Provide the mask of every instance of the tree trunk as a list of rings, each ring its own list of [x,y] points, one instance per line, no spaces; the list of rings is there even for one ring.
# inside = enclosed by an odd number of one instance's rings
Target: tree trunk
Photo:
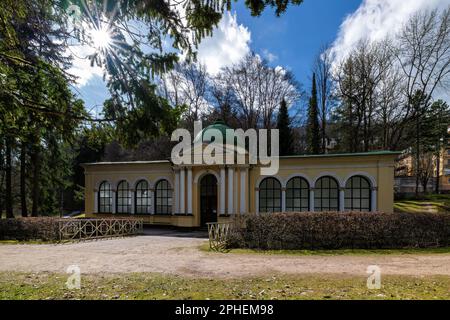
[[[435,190],[436,194],[439,194],[440,192],[440,156],[441,158],[440,142],[438,145],[438,151],[436,157],[436,175],[435,186]]]
[[[3,192],[1,192],[0,193],[0,219],[2,219],[3,213]],[[0,185],[0,191],[1,191],[2,187],[2,185]]]
[[[418,196],[419,192],[419,188],[420,180],[419,182],[420,176],[419,178],[420,154],[420,135],[419,130],[420,132],[419,123],[420,125],[419,116],[417,113],[416,126],[416,171],[415,169],[416,178],[415,191],[415,195]]]
[[[33,164],[33,171],[32,192],[32,210],[31,214],[33,217],[37,217],[38,215],[39,201],[39,182],[40,176],[39,178],[40,165],[39,160],[40,162],[40,157],[38,147],[34,147],[34,149],[31,155],[31,160]]]
[[[6,217],[9,218],[14,218],[13,208],[12,187],[12,141],[11,137],[8,136],[6,139],[6,193],[5,191],[6,197],[5,201],[6,213]]]
[[[21,207],[21,211],[22,217],[27,217],[28,215],[26,197],[27,199],[26,190],[26,158],[27,152],[26,147],[24,142],[23,141],[21,145],[20,166],[20,189]]]
[[[322,135],[322,153],[325,154],[326,152],[326,114],[325,116],[326,109],[324,103],[322,106],[322,129],[321,127]]]
[[[422,187],[423,185],[423,193],[426,194],[427,193],[427,189],[428,181],[424,181]]]
[[[1,138],[0,141],[0,219],[2,219],[3,212],[3,208],[4,194],[3,189],[4,167],[3,148],[3,142]]]

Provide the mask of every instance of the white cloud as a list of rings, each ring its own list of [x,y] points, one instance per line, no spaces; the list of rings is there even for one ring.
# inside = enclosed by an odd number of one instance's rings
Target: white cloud
[[[80,88],[88,84],[89,81],[95,76],[103,77],[103,69],[95,65],[91,67],[91,62],[88,56],[94,53],[95,49],[86,45],[75,45],[70,47],[66,53],[73,56],[73,60],[72,67],[67,71],[71,74],[77,77],[76,84]]]
[[[270,63],[271,63],[277,60],[278,58],[278,56],[272,53],[268,50],[267,49],[263,49],[262,52],[263,57]]]
[[[413,13],[429,9],[440,8],[444,8],[450,4],[450,0],[416,0],[412,1],[406,0],[364,0],[360,6],[354,13],[347,16],[341,25],[337,38],[333,44],[332,48],[332,52],[335,56],[335,61],[339,61],[345,57],[351,49],[355,47],[359,40],[366,39],[370,41],[375,41],[380,40],[389,35],[393,35],[401,29],[403,25]]]
[[[198,60],[206,66],[208,72],[214,75],[218,73],[222,67],[229,66],[241,60],[250,50],[251,33],[246,27],[237,23],[236,14],[233,15],[226,11],[218,26],[213,32],[213,36],[203,39],[199,46],[198,53]]]

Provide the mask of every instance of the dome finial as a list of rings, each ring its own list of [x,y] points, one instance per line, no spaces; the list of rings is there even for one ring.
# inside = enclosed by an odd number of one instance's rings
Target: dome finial
[[[213,124],[219,124],[226,125],[225,121],[221,118],[217,118],[214,122]]]

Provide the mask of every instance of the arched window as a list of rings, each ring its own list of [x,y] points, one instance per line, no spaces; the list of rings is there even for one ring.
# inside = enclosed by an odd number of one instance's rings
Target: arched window
[[[370,211],[371,205],[371,196],[370,183],[368,179],[362,176],[354,176],[347,180],[345,188],[345,210],[366,211]]]
[[[106,181],[105,181],[100,184],[98,195],[98,212],[101,213],[111,213],[112,211],[112,192],[110,183]]]
[[[286,188],[286,211],[309,211],[309,185],[305,178],[298,177],[294,177],[288,181]]]
[[[169,182],[166,180],[161,180],[156,184],[155,191],[155,213],[158,214],[171,214],[172,210],[172,191],[170,187]]]
[[[259,190],[259,212],[281,212],[281,184],[277,179],[273,178],[266,178],[260,183]]]
[[[339,211],[339,189],[337,181],[334,178],[327,176],[318,179],[315,184],[314,197],[314,201],[315,211]]]
[[[116,212],[119,213],[131,213],[131,193],[128,182],[126,181],[122,181],[118,184],[117,191],[117,197]]]
[[[151,212],[151,200],[149,186],[147,181],[143,180],[140,180],[136,186],[135,197],[135,213],[138,214],[150,214]]]

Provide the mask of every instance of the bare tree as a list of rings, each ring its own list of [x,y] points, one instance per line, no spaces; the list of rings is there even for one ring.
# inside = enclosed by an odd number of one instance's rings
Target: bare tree
[[[236,110],[237,100],[231,85],[223,81],[222,82],[220,77],[215,77],[212,81],[211,88],[211,92],[212,100],[215,106],[215,111],[211,116],[215,116],[224,120],[227,124],[235,127],[239,127],[240,125]]]
[[[273,68],[268,66],[267,62],[254,53],[250,53],[240,62],[230,67],[224,68],[216,78],[216,83],[220,83],[222,88],[226,88],[231,89],[236,100],[236,110],[241,117],[241,127],[246,128],[255,128],[259,127],[272,128],[274,123],[276,111],[279,107],[280,102],[284,98],[289,106],[293,105],[299,100],[301,93],[298,84],[291,73],[280,67]]]
[[[419,162],[419,167],[417,171],[419,179],[420,182],[423,188],[423,192],[427,194],[427,187],[435,169],[435,164],[433,151],[420,154]]]
[[[419,171],[420,163],[420,141],[421,137],[420,128],[420,122],[422,117],[431,103],[433,95],[438,88],[443,88],[448,87],[450,78],[450,6],[440,14],[438,10],[419,12],[412,16],[404,27],[398,38],[398,49],[396,52],[399,64],[406,78],[405,95],[407,101],[406,106],[406,112],[414,114],[415,124],[415,136],[416,140],[415,155],[416,167]],[[418,193],[420,180],[419,176],[419,172],[416,172],[416,194]],[[416,98],[419,92],[423,97],[419,104]]]
[[[405,101],[403,93],[404,87],[404,77],[401,71],[394,64],[380,77],[380,81],[375,89],[375,102],[376,106],[375,110],[376,116],[375,120],[378,124],[380,128],[380,132],[378,134],[380,138],[379,146],[384,150],[395,150],[399,148],[403,148],[407,146],[407,144],[399,145],[402,140],[399,138],[404,126],[407,125],[411,115],[404,111],[404,105]]]
[[[325,153],[326,151],[326,138],[327,140],[326,131],[327,117],[330,111],[332,103],[332,87],[333,83],[332,78],[332,57],[330,56],[329,47],[324,45],[320,51],[315,60],[313,71],[316,75],[317,89],[318,95],[320,124],[321,126],[322,152]]]
[[[336,93],[340,99],[343,106],[341,111],[348,137],[349,151],[353,152],[360,151],[369,151],[375,144],[374,137],[374,133],[376,114],[376,100],[382,79],[386,79],[386,75],[394,63],[389,45],[385,42],[370,43],[366,41],[361,41],[353,52],[343,61],[339,65],[335,73],[336,89]]]
[[[174,106],[180,106],[184,105],[187,109],[184,114],[185,120],[190,124],[200,119],[202,115],[209,111],[210,105],[208,101],[210,78],[204,65],[184,62],[184,63],[179,64],[172,70],[165,74],[161,80],[160,93],[163,96]]]

